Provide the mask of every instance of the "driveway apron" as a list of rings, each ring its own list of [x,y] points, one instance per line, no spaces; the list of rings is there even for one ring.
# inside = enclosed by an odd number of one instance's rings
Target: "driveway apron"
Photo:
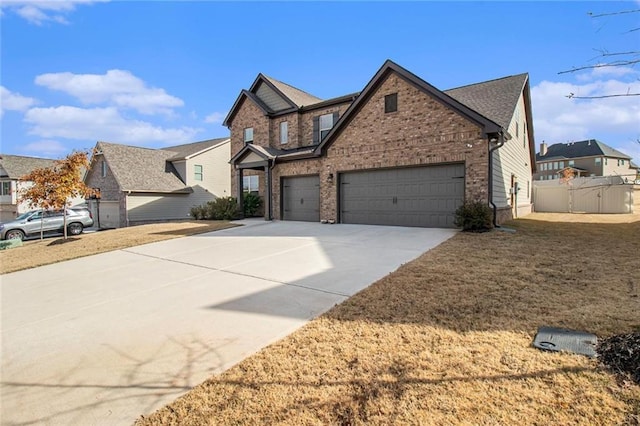
[[[1,421],[2,425],[59,424],[109,425],[131,424],[140,416],[157,410],[214,374],[219,373],[271,343],[286,336],[320,314],[454,235],[456,230],[246,220],[242,227],[144,245],[0,276],[1,336]]]

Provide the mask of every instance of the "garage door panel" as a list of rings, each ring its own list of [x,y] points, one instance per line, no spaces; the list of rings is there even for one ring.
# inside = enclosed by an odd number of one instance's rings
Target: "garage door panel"
[[[464,164],[434,166],[353,172],[342,174],[340,180],[341,222],[350,223],[428,227],[453,227],[456,209],[464,202]]]
[[[283,178],[282,182],[283,212],[283,219],[294,221],[320,221],[319,202],[319,176],[315,176],[291,177]]]

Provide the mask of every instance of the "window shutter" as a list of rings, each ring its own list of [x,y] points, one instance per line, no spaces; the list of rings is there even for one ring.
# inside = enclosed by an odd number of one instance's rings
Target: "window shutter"
[[[319,133],[319,116],[315,116],[317,117],[313,117],[313,143],[314,145],[319,144],[319,138],[320,140]]]

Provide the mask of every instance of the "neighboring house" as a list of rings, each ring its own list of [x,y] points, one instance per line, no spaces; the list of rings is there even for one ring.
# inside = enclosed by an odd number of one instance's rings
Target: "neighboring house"
[[[621,176],[624,181],[632,182],[636,179],[637,167],[631,161],[631,157],[595,139],[574,142],[553,144],[549,146],[544,142],[540,144],[540,152],[536,154],[537,172],[534,176],[536,180],[550,180],[562,178],[563,170],[567,169],[576,177],[613,176]]]
[[[466,201],[493,202],[496,222],[531,212],[531,183],[535,160],[528,74],[522,74],[448,90],[443,92],[391,61],[386,61],[361,92],[324,100],[260,73],[248,91],[243,89],[223,123],[231,130],[232,191],[242,201],[243,191],[258,191],[265,199],[265,219],[294,220],[431,227],[452,227],[456,208]]]
[[[86,185],[99,190],[100,197],[89,202],[97,223],[103,228],[120,227],[149,222],[190,218],[190,208],[221,197],[230,196],[230,138],[221,138],[158,149],[143,148],[104,142],[98,142],[85,181]]]
[[[54,166],[56,160],[24,156],[0,154],[0,222],[13,220],[16,216],[32,209],[27,202],[18,202],[19,192],[31,183],[20,179],[36,169],[47,168]],[[84,202],[84,198],[75,198],[69,201],[71,205],[76,205]]]

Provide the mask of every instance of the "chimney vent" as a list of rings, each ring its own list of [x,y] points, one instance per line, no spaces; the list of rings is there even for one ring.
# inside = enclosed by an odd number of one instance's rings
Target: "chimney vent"
[[[547,153],[547,146],[546,142],[543,141],[540,146],[540,154],[541,156],[545,156]]]

